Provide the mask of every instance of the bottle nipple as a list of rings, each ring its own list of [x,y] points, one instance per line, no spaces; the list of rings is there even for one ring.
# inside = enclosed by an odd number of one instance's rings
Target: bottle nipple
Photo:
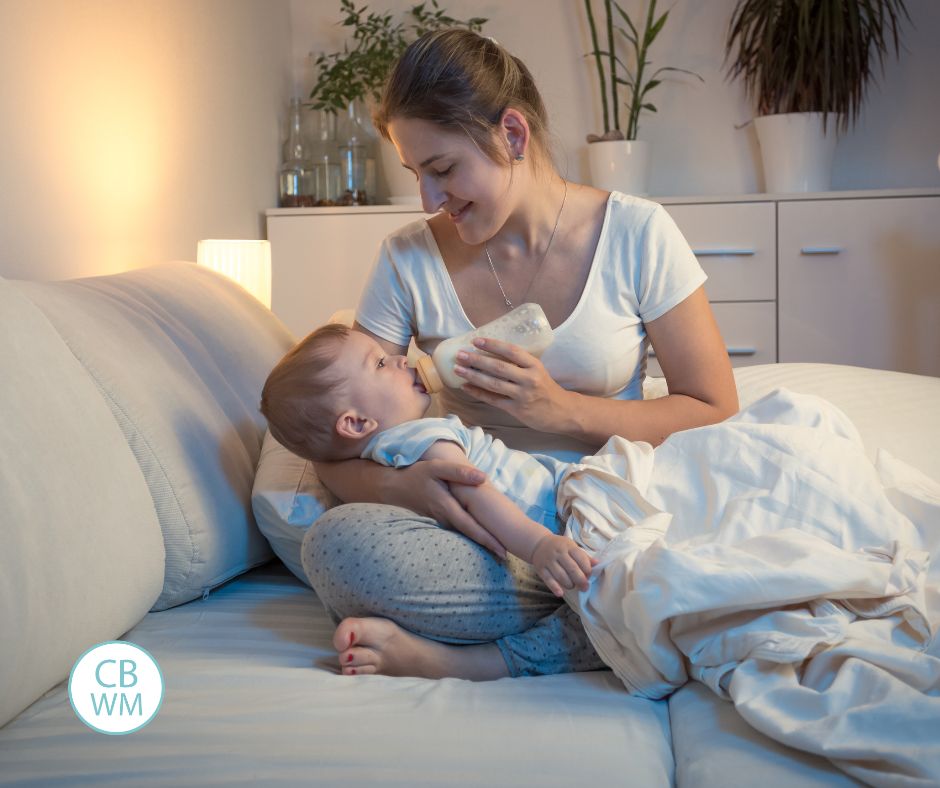
[[[418,358],[415,363],[415,368],[419,378],[426,391],[431,394],[441,391],[445,385],[436,368],[430,355],[425,355]]]

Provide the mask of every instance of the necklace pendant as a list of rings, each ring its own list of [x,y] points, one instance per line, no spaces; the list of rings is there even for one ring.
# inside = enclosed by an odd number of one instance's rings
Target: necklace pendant
[[[506,306],[512,309],[514,308],[512,302],[507,298],[505,298],[505,302]]]

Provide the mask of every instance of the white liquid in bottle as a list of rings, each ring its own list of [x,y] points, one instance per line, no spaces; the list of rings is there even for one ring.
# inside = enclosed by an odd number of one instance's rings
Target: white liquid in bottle
[[[456,355],[461,349],[484,353],[472,345],[472,340],[477,337],[491,338],[505,341],[521,347],[538,358],[553,341],[553,331],[541,307],[534,303],[527,303],[515,308],[505,315],[464,334],[442,341],[431,355],[421,356],[416,363],[416,369],[421,382],[429,393],[440,391],[444,385],[453,388],[460,388],[465,381],[454,373],[453,368],[456,361]]]

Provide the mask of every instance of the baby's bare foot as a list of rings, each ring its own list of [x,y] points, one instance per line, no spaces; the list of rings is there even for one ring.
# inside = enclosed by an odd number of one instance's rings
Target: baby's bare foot
[[[358,675],[379,674],[393,676],[411,676],[437,679],[451,677],[481,680],[500,678],[508,675],[507,667],[496,645],[460,646],[445,644],[423,638],[406,631],[390,620],[381,618],[347,618],[341,622],[334,635],[333,644],[339,654],[340,667],[344,675]]]

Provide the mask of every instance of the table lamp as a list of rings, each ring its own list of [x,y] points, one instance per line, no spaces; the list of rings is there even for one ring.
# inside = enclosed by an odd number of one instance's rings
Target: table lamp
[[[197,264],[206,266],[234,280],[268,308],[271,306],[271,258],[270,243],[265,240],[209,240],[199,240],[197,247]]]

